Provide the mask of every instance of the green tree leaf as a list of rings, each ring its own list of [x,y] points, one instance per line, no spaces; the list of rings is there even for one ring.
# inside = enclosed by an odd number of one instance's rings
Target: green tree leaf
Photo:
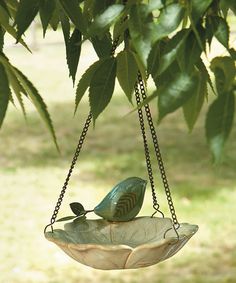
[[[155,25],[148,16],[148,12],[147,5],[134,5],[131,9],[130,13],[129,26],[130,35],[132,40],[132,43],[142,63],[146,68],[147,64],[147,60],[152,47],[156,39],[157,35],[157,33],[155,29],[156,27]]]
[[[234,115],[235,102],[235,98],[232,92],[225,92],[216,99],[211,105],[207,114],[206,121],[206,136],[215,162],[218,162],[220,159],[224,145],[229,135],[232,128]]]
[[[188,72],[192,72],[196,63],[200,60],[200,58],[202,51],[201,47],[204,45],[205,39],[205,35],[203,31],[201,31],[201,33],[199,28],[198,31],[199,37],[201,41],[201,45],[200,47],[199,42],[197,38],[196,39],[196,34],[192,31],[188,34],[183,45],[182,44],[181,49],[179,52],[178,60],[179,64],[184,71]]]
[[[127,20],[120,22],[121,21],[117,21],[114,25],[113,34],[113,38],[116,39],[119,37],[119,45],[124,39],[124,34],[125,32],[128,28],[128,21]]]
[[[0,60],[4,67],[6,72],[9,84],[13,90],[18,100],[24,115],[25,117],[26,115],[26,114],[23,102],[22,95],[23,93],[26,97],[27,95],[27,94],[15,74],[14,71],[13,67],[9,61],[9,59],[2,53],[0,53]]]
[[[95,17],[94,21],[91,24],[89,28],[89,35],[93,37],[98,35],[99,36],[103,34],[104,34],[111,25],[117,18],[120,15],[124,8],[124,5],[119,4],[115,4],[110,6],[103,12],[103,13]]]
[[[196,23],[199,19],[206,11],[210,5],[213,1],[214,0],[203,0],[205,1],[199,0],[193,0],[190,2],[191,8],[190,7],[191,13],[191,17],[194,23]]]
[[[103,61],[101,65],[98,66],[92,77],[89,90],[89,96],[90,104],[94,122],[102,111],[104,110],[110,101],[114,90],[116,74],[116,59],[112,57]]]
[[[43,35],[45,36],[48,25],[53,15],[54,11],[56,7],[56,3],[55,0],[40,0],[40,7],[39,11],[40,13],[40,17],[43,29]]]
[[[101,14],[111,5],[115,4],[116,1],[114,0],[100,0],[98,1],[92,1],[92,10],[91,8],[93,16],[94,17],[98,15]]]
[[[198,85],[198,81],[199,79],[197,74],[190,75],[192,74],[178,72],[174,76],[170,81],[166,80],[163,83],[157,90],[159,96],[158,101],[159,117],[159,121],[165,116],[169,113],[173,112],[184,104],[190,99]]]
[[[10,13],[6,3],[4,0],[0,0],[0,6],[2,6],[2,7],[6,12],[10,17]]]
[[[30,25],[34,19],[39,10],[39,5],[40,1],[38,0],[20,0],[16,15],[15,19],[15,23],[17,27],[17,41],[19,41],[19,40],[22,35],[27,29]]]
[[[7,13],[2,8],[1,6],[0,8],[0,24],[4,30],[14,38],[17,40],[17,33],[15,29],[9,24],[9,17]],[[25,40],[20,39],[18,40],[27,50],[31,51],[30,50],[27,45],[24,41]]]
[[[91,41],[96,52],[99,58],[109,57],[108,56],[110,55],[112,48],[112,43],[111,34],[108,32],[107,34],[106,32],[102,38],[100,38],[97,36],[91,38]]]
[[[4,32],[1,26],[0,27],[0,51],[4,50],[3,49],[4,43]]]
[[[49,23],[53,30],[56,31],[60,22],[60,12],[61,12],[59,8],[58,2],[56,2],[56,5],[54,11],[50,20]]]
[[[120,85],[130,102],[132,102],[132,95],[137,77],[138,71],[138,67],[135,59],[132,52],[128,50],[125,50],[120,52],[117,56],[117,77]]]
[[[183,106],[183,110],[185,119],[187,124],[190,131],[192,131],[193,128],[196,122],[202,108],[204,101],[205,97],[207,97],[207,80],[204,74],[199,73],[199,79],[197,88],[195,89],[193,94],[190,98]]]
[[[161,48],[161,45],[162,41],[159,41],[154,44],[149,54],[147,62],[147,70],[148,74],[151,74],[153,78],[157,76],[157,72],[159,67],[160,58],[161,54],[161,50],[164,48]],[[165,44],[164,45],[165,47]]]
[[[14,67],[13,68],[14,72],[20,82],[22,86],[25,90],[28,96],[31,100],[32,102],[35,106],[38,112],[45,123],[52,137],[57,149],[59,150],[55,133],[51,119],[49,114],[47,110],[47,107],[43,100],[38,91],[34,86],[28,79],[21,71]]]
[[[66,16],[66,15],[62,13],[60,14],[60,18],[66,49],[66,55],[67,63],[69,71],[69,76],[71,76],[73,81],[73,85],[75,82],[75,78],[78,66],[80,55],[81,54],[82,36],[81,32],[76,28],[74,30],[71,36],[70,35],[70,24],[69,20]]]
[[[136,63],[138,67],[138,69],[142,77],[142,79],[146,85],[147,79],[147,75],[146,68],[143,63],[140,59],[140,58],[137,53],[133,52],[133,55],[135,59]]]
[[[26,92],[17,78],[15,74],[12,70],[12,66],[8,66],[10,67],[6,68],[6,72],[8,77],[9,83],[15,94],[20,105],[22,111],[25,117],[26,117],[26,113],[22,97],[22,93],[23,94],[27,96],[27,94]]]
[[[229,0],[230,4],[230,8],[235,15],[236,15],[236,2],[233,0]]]
[[[66,45],[66,54],[67,62],[69,70],[69,76],[71,76],[73,81],[73,85],[75,82],[75,78],[79,61],[80,56],[81,52],[81,45],[82,35],[80,31],[76,28],[75,28],[67,44]]]
[[[236,4],[235,0],[221,0],[220,3],[220,8],[221,8],[223,12],[225,17],[226,17],[229,9],[231,9],[234,14],[236,15]]]
[[[215,31],[213,21],[212,19],[214,18],[211,16],[207,16],[205,20],[206,32],[206,38],[208,42],[209,46],[210,47],[214,34],[214,29]]]
[[[60,14],[59,20],[60,19],[62,30],[64,38],[65,45],[67,48],[68,42],[69,44],[70,34],[70,24],[69,19],[62,11]]]
[[[153,22],[150,16],[150,12],[147,5],[134,5],[131,9],[130,13],[129,26],[130,33],[134,47],[140,58],[145,67],[147,64],[147,60],[152,47],[156,41],[161,39],[167,36],[176,29],[179,25],[182,19],[183,15],[183,8],[178,4],[172,4],[167,6],[162,9],[159,17],[157,23]]]
[[[201,47],[202,51],[205,51],[205,47],[202,43],[201,37],[199,33],[198,27],[202,24],[202,18],[206,12],[208,8],[213,0],[200,1],[198,0],[192,0],[191,2],[187,7],[188,12],[191,25],[192,29],[195,34],[195,35],[200,47]]]
[[[8,106],[9,101],[11,94],[10,87],[9,89],[9,84],[6,72],[4,67],[2,63],[0,63],[0,128],[1,128],[3,121],[5,117]]]
[[[178,54],[181,49],[182,46],[185,41],[185,40],[188,35],[189,31],[190,30],[184,29],[180,31],[175,35],[175,36],[168,41],[163,50],[163,52],[160,57],[159,67],[157,70],[157,75],[159,75],[169,67],[174,61],[177,57]],[[191,56],[188,57],[191,58]]]
[[[169,35],[172,32],[176,30],[182,20],[184,15],[184,11],[183,7],[179,4],[177,3],[173,3],[163,8],[158,19],[157,25],[155,30],[157,35],[156,41],[157,40],[158,40]]]
[[[236,69],[234,60],[230,57],[228,56],[224,56],[226,57],[215,57],[211,62],[210,69],[214,72],[215,78],[216,87],[218,94],[219,94],[230,91],[234,82],[236,74]]]
[[[229,27],[225,19],[218,17],[218,24],[216,29],[214,33],[214,34],[217,39],[224,47],[228,48],[229,38]]]
[[[79,1],[77,0],[59,0],[65,12],[72,22],[76,27],[78,29],[84,34],[86,34],[86,27],[82,12],[81,8],[79,5]]]
[[[86,71],[82,76],[77,86],[76,93],[75,105],[75,109],[74,114],[76,113],[78,106],[82,98],[90,84],[92,78],[94,74],[94,73],[103,61],[104,60],[100,60],[98,61],[97,61],[89,67]]]
[[[229,8],[228,3],[230,1],[226,0],[222,0],[219,2],[219,6],[222,12],[224,17],[226,18],[228,13]]]
[[[228,48],[229,38],[229,27],[225,19],[221,17],[217,16],[208,16],[206,19],[206,24],[207,38],[210,46],[213,36],[215,36],[220,43],[225,47]]]
[[[157,9],[160,10],[162,7],[163,9],[164,4],[162,3],[165,1],[159,0],[149,0],[148,3],[148,11],[151,12]]]
[[[200,72],[204,75],[207,80],[207,81],[210,86],[213,93],[215,94],[215,89],[214,89],[212,81],[207,69],[207,68],[201,58],[200,57],[198,62],[196,62],[196,66]]]
[[[231,57],[235,62],[236,60],[236,50],[233,48],[231,48],[228,50]]]
[[[8,12],[9,11],[12,18],[15,18],[16,13],[19,3],[17,0],[10,0],[6,1],[6,3],[8,8]]]

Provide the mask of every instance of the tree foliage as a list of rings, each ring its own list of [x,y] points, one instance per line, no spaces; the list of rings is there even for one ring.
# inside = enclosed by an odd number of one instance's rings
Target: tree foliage
[[[224,145],[230,133],[233,124],[234,114],[234,98],[236,87],[235,78],[236,70],[235,66],[236,52],[230,44],[230,27],[228,19],[229,14],[236,16],[236,2],[232,0],[130,0],[126,1],[116,0],[0,0],[0,125],[2,125],[9,103],[14,103],[13,95],[18,100],[25,115],[23,97],[29,98],[33,103],[43,119],[56,143],[56,138],[51,120],[46,106],[37,90],[24,74],[10,63],[4,51],[4,37],[7,32],[20,44],[29,49],[24,40],[24,34],[38,13],[40,18],[44,37],[49,27],[56,31],[61,26],[64,37],[69,75],[75,85],[76,75],[83,43],[88,39],[91,43],[98,56],[98,60],[88,68],[78,82],[76,89],[75,112],[87,89],[94,122],[108,105],[112,97],[116,78],[129,101],[132,102],[134,85],[139,70],[145,82],[151,76],[157,88],[149,95],[148,100],[157,99],[158,117],[159,122],[168,114],[182,108],[189,131],[193,129],[203,106],[207,100],[209,88],[215,97],[206,115],[206,137],[215,160],[219,160]],[[225,48],[225,56],[213,58],[208,67],[202,58],[210,50],[213,37]],[[121,46],[121,51],[115,53],[111,52],[114,42]],[[215,84],[210,80],[214,77]]]

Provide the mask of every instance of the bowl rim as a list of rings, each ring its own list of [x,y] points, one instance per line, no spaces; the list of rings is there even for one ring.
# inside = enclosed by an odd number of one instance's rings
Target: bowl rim
[[[187,226],[188,230],[187,235],[183,234],[168,236],[168,231],[164,238],[153,241],[148,243],[148,242],[141,243],[134,247],[127,244],[114,244],[92,243],[79,243],[67,242],[60,239],[55,235],[63,231],[64,232],[70,233],[70,231],[61,229],[54,229],[53,232],[45,232],[44,234],[46,239],[60,246],[74,249],[82,251],[95,249],[99,249],[103,251],[120,250],[125,250],[136,251],[141,250],[147,248],[156,248],[165,244],[172,244],[177,241],[191,238],[198,230],[198,225],[186,223],[180,223],[180,229]],[[107,222],[112,225],[117,224],[121,224],[125,222],[113,222],[107,221],[103,219],[97,218],[99,219],[86,219],[86,221],[102,221]],[[173,223],[171,218],[166,217],[164,218],[155,217],[155,219],[161,219],[171,221],[170,223]],[[133,220],[137,220],[143,218],[152,218],[148,216],[141,216],[143,217],[138,217]],[[127,222],[132,222],[132,220]],[[74,223],[72,222],[66,224]],[[173,224],[170,226],[173,227]]]

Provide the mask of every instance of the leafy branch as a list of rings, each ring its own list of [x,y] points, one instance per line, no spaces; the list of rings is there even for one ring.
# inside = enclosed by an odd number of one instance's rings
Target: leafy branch
[[[85,0],[16,0],[6,1],[0,0],[0,49],[3,58],[7,58],[3,53],[5,33],[14,37],[19,43],[28,48],[23,39],[26,31],[39,13],[44,37],[49,28],[56,30],[61,26],[65,41],[66,57],[69,73],[75,85],[76,75],[84,42],[89,40],[98,56],[98,61],[91,65],[77,83],[76,90],[75,112],[87,90],[94,123],[111,101],[115,86],[116,78],[128,99],[132,104],[133,94],[133,88],[139,70],[144,80],[150,75],[154,81],[157,88],[147,97],[148,101],[155,99],[157,104],[159,122],[172,112],[182,108],[185,120],[190,131],[194,128],[203,106],[207,101],[210,88],[216,97],[210,106],[206,118],[206,137],[215,160],[219,160],[225,143],[233,126],[234,114],[235,77],[236,71],[235,65],[236,51],[231,44],[230,22],[227,15],[236,16],[236,2],[229,0],[130,0],[126,1],[118,0],[101,0],[97,1]],[[51,120],[44,103],[33,84],[18,70],[7,62],[0,61],[0,125],[2,125],[9,102],[14,103],[13,93],[20,104],[24,114],[25,112],[22,95],[30,98],[41,115],[49,129],[56,145],[56,139]],[[209,68],[203,59],[203,55],[207,55],[212,45],[213,37],[225,48],[226,56],[213,58]],[[120,50],[111,56],[112,44],[117,40]],[[211,83],[214,76],[215,84]]]

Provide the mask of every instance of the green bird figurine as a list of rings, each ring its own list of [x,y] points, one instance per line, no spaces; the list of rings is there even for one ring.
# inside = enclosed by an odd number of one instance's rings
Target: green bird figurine
[[[108,221],[129,221],[133,219],[139,212],[142,206],[146,188],[147,181],[137,177],[130,177],[119,183],[107,194],[104,198],[94,209],[94,213]]]

